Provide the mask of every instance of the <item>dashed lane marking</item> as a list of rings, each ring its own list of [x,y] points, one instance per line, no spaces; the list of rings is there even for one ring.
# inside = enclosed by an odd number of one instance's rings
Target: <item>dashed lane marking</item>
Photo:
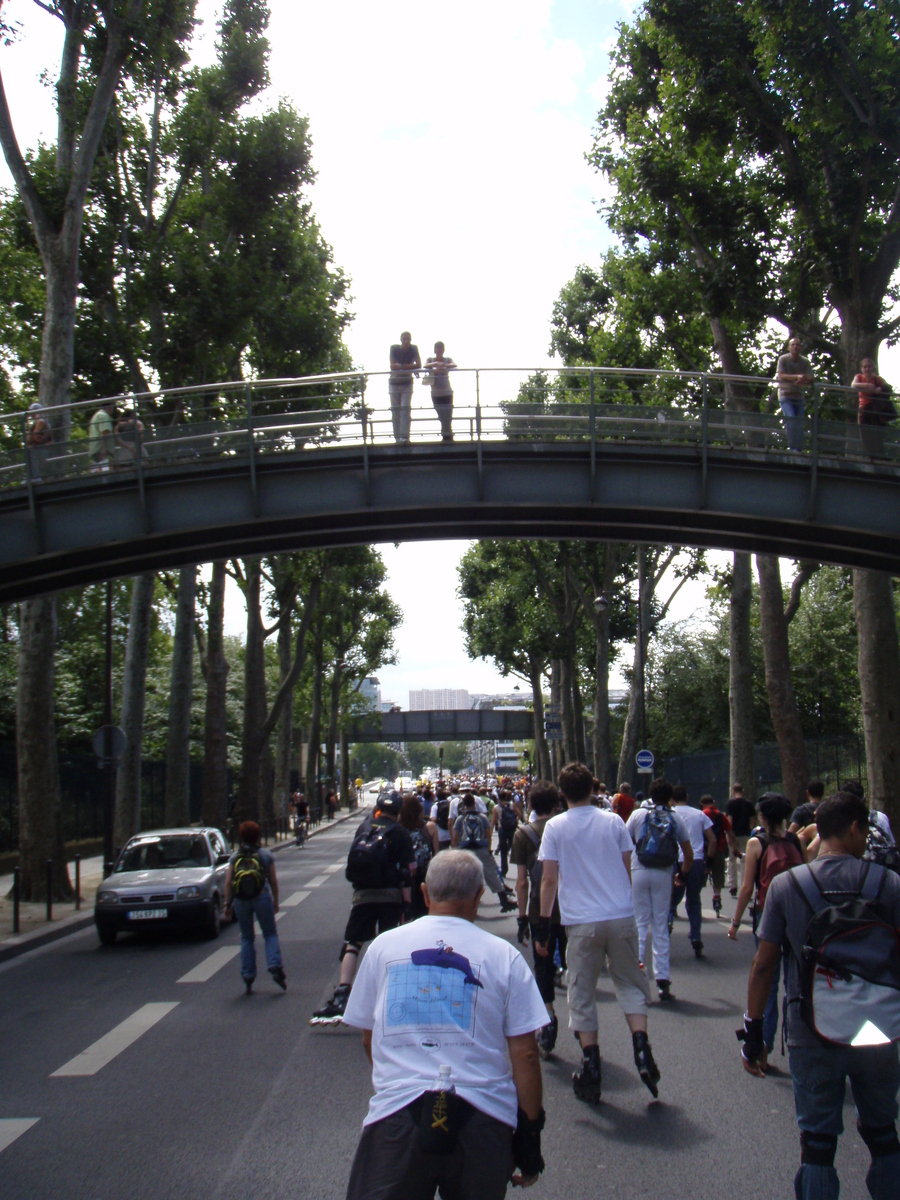
[[[50,1077],[91,1076],[95,1074],[131,1045],[178,1005],[179,1002],[160,1002],[146,1004],[88,1048],[53,1073]]]
[[[10,1118],[8,1119],[0,1119],[0,1153],[7,1148],[23,1134],[38,1122],[40,1118]]]
[[[327,875],[331,875],[341,870],[345,865],[344,859],[341,861],[328,867],[324,868],[324,873]]]
[[[303,886],[308,889],[319,887],[329,879],[329,876],[325,874],[321,874],[306,882]]]
[[[180,984],[202,983],[206,982],[216,973],[240,953],[240,945],[223,947],[215,951],[190,971],[176,981]]]
[[[275,921],[277,922],[283,917],[288,914],[280,910],[275,916]]]
[[[297,891],[279,903],[282,909],[294,907],[298,905],[309,896],[310,891]]]

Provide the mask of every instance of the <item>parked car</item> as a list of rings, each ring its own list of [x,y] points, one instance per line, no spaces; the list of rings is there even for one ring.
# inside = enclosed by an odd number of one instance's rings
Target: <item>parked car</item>
[[[151,927],[193,928],[204,932],[211,939],[218,937],[225,892],[225,878],[230,852],[223,834],[215,828],[174,828],[141,833],[130,840],[119,855],[112,874],[101,882],[95,898],[95,923],[100,941],[105,945],[113,945],[119,932]]]

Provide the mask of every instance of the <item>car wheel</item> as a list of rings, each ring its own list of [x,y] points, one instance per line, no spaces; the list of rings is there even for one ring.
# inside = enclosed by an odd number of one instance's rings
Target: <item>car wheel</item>
[[[116,943],[117,934],[117,930],[110,928],[105,928],[98,925],[97,930],[98,937],[102,945],[107,946],[111,946]]]
[[[212,900],[212,908],[211,913],[207,927],[207,936],[209,940],[214,940],[218,938],[221,930],[220,908],[220,904],[218,896],[214,896]]]

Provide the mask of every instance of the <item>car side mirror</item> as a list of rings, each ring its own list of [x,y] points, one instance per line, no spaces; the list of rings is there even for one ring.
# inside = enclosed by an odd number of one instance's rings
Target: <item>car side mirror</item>
[[[230,860],[230,854],[219,854],[216,859],[216,866],[220,866],[228,864]]]

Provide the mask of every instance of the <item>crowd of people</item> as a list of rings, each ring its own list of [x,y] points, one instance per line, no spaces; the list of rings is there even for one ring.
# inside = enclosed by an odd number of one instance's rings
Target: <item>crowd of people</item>
[[[652,781],[647,798],[623,784],[613,796],[582,764],[569,763],[555,784],[545,780],[451,779],[405,793],[384,791],[354,837],[345,872],[354,889],[342,946],[338,987],[309,1024],[358,1026],[371,1064],[374,1089],[346,1194],[353,1200],[424,1199],[488,1200],[536,1182],[543,1168],[541,1060],[552,1056],[559,1032],[556,995],[565,990],[569,1023],[583,1056],[571,1083],[577,1099],[596,1106],[603,1095],[597,981],[606,969],[628,1028],[636,1072],[655,1100],[663,1080],[651,1048],[648,1014],[654,1000],[672,1004],[670,942],[679,905],[685,899],[692,950],[702,958],[700,893],[711,884],[714,917],[721,918],[723,889],[736,901],[727,936],[736,941],[748,913],[756,945],[740,1042],[741,1064],[751,1076],[765,1077],[778,1030],[780,984],[784,979],[785,1029],[800,1134],[801,1160],[794,1187],[800,1200],[836,1200],[840,1190],[834,1162],[846,1081],[850,1080],[861,1136],[873,1157],[866,1182],[874,1200],[900,1196],[900,1149],[895,1128],[900,1071],[900,859],[887,816],[867,807],[860,785],[851,781],[826,799],[824,784],[812,780],[802,804],[769,792],[754,805],[736,783],[724,808],[662,778]],[[532,967],[512,943],[475,925],[486,888],[496,893],[503,911],[516,911],[518,945],[532,944]]]

